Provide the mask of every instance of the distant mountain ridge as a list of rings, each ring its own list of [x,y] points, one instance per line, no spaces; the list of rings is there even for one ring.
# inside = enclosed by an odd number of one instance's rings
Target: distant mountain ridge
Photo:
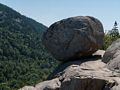
[[[25,85],[36,84],[34,83],[40,82],[45,79],[56,66],[58,62],[45,50],[43,44],[42,46],[41,37],[43,33],[47,28],[46,26],[40,23],[36,22],[36,21],[21,14],[5,5],[1,4],[0,5],[0,90],[16,90],[21,87]]]
[[[27,28],[26,27],[26,31],[29,26],[33,27],[32,28],[31,30],[38,31],[43,31],[48,28],[44,25],[40,23],[39,23],[36,21],[23,15],[22,15],[16,11],[11,8],[8,7],[8,6],[1,4],[0,5],[0,25],[2,25],[2,27],[6,27],[6,25],[10,25],[11,27],[14,26],[12,27],[16,26],[17,31],[18,29],[22,30],[23,29],[23,31],[26,26]],[[25,26],[25,27],[22,28],[21,26],[23,26],[21,25]],[[11,28],[8,29],[11,30]]]
[[[35,48],[37,50],[41,45],[41,38],[43,31],[44,31],[48,28],[47,27],[40,23],[36,22],[37,21],[30,19],[32,18],[26,18],[28,17],[24,16],[10,8],[4,5],[0,4],[0,27],[1,37],[2,37],[0,42],[2,42],[0,45],[0,49],[2,49],[4,50],[1,50],[0,57],[1,59],[1,55],[2,51],[3,53],[2,55],[8,54],[5,56],[9,57],[8,53],[9,54],[14,55],[12,54],[10,53],[13,53],[12,50],[9,50],[10,49],[14,49],[13,50],[16,48],[20,54],[24,55],[24,56],[28,55],[28,57],[30,57],[30,53],[29,52],[29,56],[25,49],[26,48],[30,49],[29,48],[33,49],[34,52]],[[2,43],[3,46],[4,47],[9,49],[8,50],[7,51],[3,49],[1,46]],[[31,55],[33,55],[32,52],[32,50],[28,50],[31,52]],[[21,50],[24,49],[24,51]],[[12,52],[7,52],[10,51],[11,51]],[[7,47],[4,46],[6,46],[7,44]],[[13,57],[12,59],[14,59]],[[3,60],[3,57],[2,58]]]

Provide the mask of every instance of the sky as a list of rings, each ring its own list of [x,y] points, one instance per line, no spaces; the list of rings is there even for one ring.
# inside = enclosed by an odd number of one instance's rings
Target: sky
[[[118,23],[119,31],[120,29],[120,10],[119,12],[120,6],[120,0],[0,0],[0,3],[4,4],[12,8],[17,11],[23,15],[24,15],[33,19],[49,27],[51,24],[62,19],[75,16],[92,16],[98,18],[102,23],[104,27],[104,30],[108,30],[112,29],[113,26],[115,21],[119,22]]]

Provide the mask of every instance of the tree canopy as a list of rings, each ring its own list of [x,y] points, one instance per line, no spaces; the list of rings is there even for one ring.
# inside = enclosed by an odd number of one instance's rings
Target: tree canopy
[[[104,42],[103,49],[107,49],[110,44],[112,44],[112,42],[118,39],[119,38],[120,38],[119,30],[118,29],[118,24],[116,20],[115,22],[112,29],[110,30],[106,33],[105,32]]]

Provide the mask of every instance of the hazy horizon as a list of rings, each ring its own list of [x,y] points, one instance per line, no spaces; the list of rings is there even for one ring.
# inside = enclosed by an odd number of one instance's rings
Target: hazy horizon
[[[23,15],[24,15],[33,19],[49,27],[51,24],[62,19],[75,16],[92,16],[98,18],[103,24],[105,30],[109,30],[112,29],[113,26],[115,21],[119,22],[118,23],[119,31],[120,29],[120,11],[119,13],[118,9],[120,5],[120,1],[100,0],[101,1],[93,0],[90,1],[86,0],[70,0],[72,1],[64,0],[59,1],[53,0],[49,1],[45,0],[33,1],[34,0],[29,1],[31,0],[22,1],[22,0],[17,1],[0,0],[0,3],[4,4],[12,8],[17,11]]]

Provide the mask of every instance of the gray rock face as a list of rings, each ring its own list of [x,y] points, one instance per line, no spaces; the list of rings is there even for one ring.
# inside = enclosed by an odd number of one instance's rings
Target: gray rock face
[[[44,32],[43,39],[43,43],[45,46],[51,53],[56,59],[61,60],[65,60],[74,59],[78,58],[82,56],[87,56],[91,55],[103,45],[103,40],[104,34],[103,27],[100,21],[93,17],[87,16],[80,16],[76,17],[73,17],[62,20],[55,23],[51,25],[45,33]]]
[[[116,40],[115,42],[113,42],[111,46],[109,46],[105,53],[103,57],[103,60],[102,61],[106,63],[107,63],[107,67],[112,70],[114,70],[120,72],[120,39]]]
[[[118,86],[115,86],[109,90],[120,90],[120,85],[116,85]]]
[[[36,85],[35,88],[38,90],[59,90],[59,89],[61,85],[61,83],[58,78],[55,78],[55,79],[47,81],[45,81]]]
[[[77,61],[69,62],[61,65],[67,66],[63,69],[60,70],[62,71],[57,72],[56,75],[54,73],[53,77],[55,78],[59,78],[59,79],[61,82],[61,86],[59,90],[110,90],[115,84],[116,86],[120,79],[118,76],[117,78],[118,73],[113,72],[105,67],[106,65],[105,63],[101,62],[101,59],[96,59],[95,61],[93,60],[94,61],[89,61],[85,62]],[[61,66],[58,67],[61,68]]]
[[[73,61],[62,64],[62,67],[60,66],[57,68],[60,69],[60,70],[53,74],[51,80],[48,80],[40,83],[36,85],[34,85],[36,86],[31,88],[34,88],[29,90],[119,90],[120,80],[119,76],[120,74],[112,71],[107,68],[106,69],[106,64],[101,61],[101,59],[91,58],[89,61],[87,58],[86,62],[81,62],[81,60]],[[30,89],[25,89],[25,87],[19,90],[28,90]]]
[[[36,85],[34,86],[36,87],[30,86],[26,86],[18,90],[59,90],[59,89],[61,85],[61,83],[58,78],[56,78],[51,80],[50,80],[39,83]]]
[[[68,61],[70,62],[60,64],[53,72],[53,73],[50,74],[48,78],[48,80],[50,80],[54,78],[59,77],[64,70],[71,65],[80,65],[82,62],[87,61],[95,61],[95,60],[103,58],[103,56],[105,52],[104,50],[99,50],[97,51],[91,55],[94,55],[88,58],[81,58],[81,60],[74,60],[74,62],[72,61]],[[94,64],[91,63],[91,65],[94,65]],[[96,66],[92,66],[94,67]],[[103,62],[103,64],[104,64],[104,63]],[[102,65],[101,64],[101,66],[102,66]]]
[[[38,90],[36,89],[32,86],[25,86],[22,88],[18,90]]]

